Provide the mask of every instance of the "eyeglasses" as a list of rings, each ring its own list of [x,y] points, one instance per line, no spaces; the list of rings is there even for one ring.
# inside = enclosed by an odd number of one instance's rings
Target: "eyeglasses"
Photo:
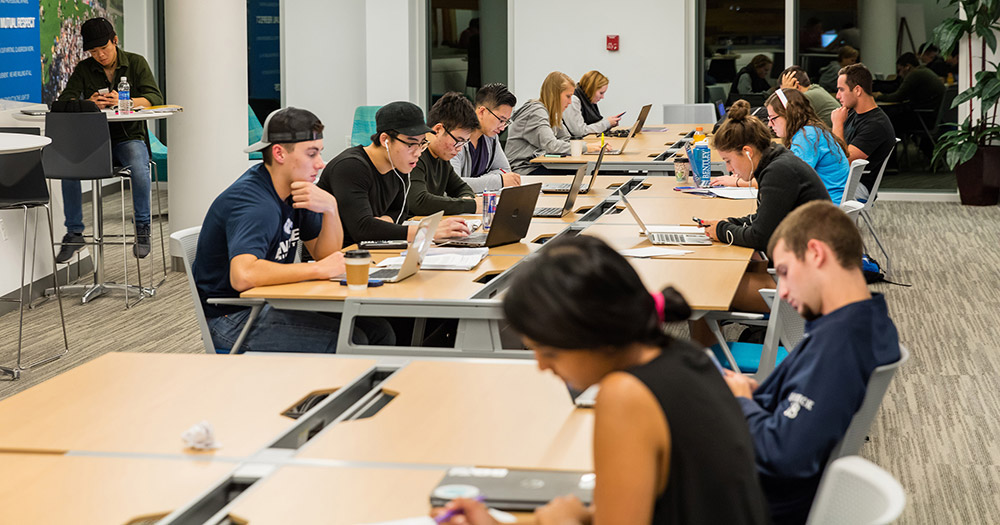
[[[483,106],[490,114],[496,118],[502,127],[507,127],[513,123],[513,118],[503,118],[497,115],[491,110],[487,106]]]
[[[410,152],[414,152],[418,151],[421,152],[425,151],[429,147],[429,143],[426,139],[419,142],[411,142],[405,141],[397,137],[391,137],[395,140],[405,145]]]
[[[772,116],[769,115],[767,120],[769,125],[773,125],[774,121],[778,118],[780,118],[780,115],[776,115]]]
[[[469,139],[460,139],[454,136],[447,128],[443,128],[446,133],[455,141],[455,149],[462,149],[466,145],[472,141]]]

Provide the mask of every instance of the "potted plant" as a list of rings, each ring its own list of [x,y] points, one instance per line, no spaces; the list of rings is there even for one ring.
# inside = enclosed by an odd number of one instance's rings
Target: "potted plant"
[[[956,17],[946,19],[933,30],[933,40],[944,53],[954,50],[963,37],[967,37],[969,69],[969,88],[957,95],[951,107],[958,107],[965,103],[969,103],[969,116],[953,130],[942,134],[934,149],[932,164],[943,157],[950,169],[955,171],[962,203],[972,205],[996,205],[1000,196],[1000,146],[994,145],[1000,138],[1000,127],[997,123],[997,103],[1000,98],[1000,64],[986,61],[986,49],[997,52],[997,32],[1000,28],[997,23],[1000,18],[1000,0],[947,0],[947,6],[955,8]],[[973,68],[973,39],[976,35],[981,38],[979,68]],[[957,18],[959,4],[966,15],[966,19]]]

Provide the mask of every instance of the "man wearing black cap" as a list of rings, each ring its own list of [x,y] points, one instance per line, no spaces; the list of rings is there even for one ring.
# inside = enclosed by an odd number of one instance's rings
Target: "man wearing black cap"
[[[81,25],[82,46],[91,56],[78,64],[57,100],[89,99],[102,109],[116,106],[118,102],[117,86],[123,76],[128,79],[133,107],[139,107],[164,104],[164,100],[146,60],[140,55],[118,49],[118,38],[111,23],[103,18],[92,18]],[[149,153],[146,144],[146,126],[145,121],[109,122],[114,165],[130,167],[136,234],[136,243],[133,247],[134,256],[142,258],[150,252],[150,186]],[[81,186],[79,181],[63,180],[61,184],[67,232],[56,260],[61,263],[68,261],[83,245],[83,229]]]
[[[318,185],[335,196],[340,207],[340,215],[344,230],[344,246],[365,240],[413,240],[418,226],[401,224],[408,218],[405,203],[409,187],[409,173],[416,165],[422,153],[429,146],[424,134],[433,131],[426,125],[421,108],[409,102],[397,101],[382,107],[376,113],[376,132],[370,145],[348,148],[332,160],[323,171]],[[469,231],[464,221],[457,218],[446,218],[439,223],[435,238],[441,238],[467,235]]]
[[[264,122],[262,140],[246,148],[245,152],[262,151],[263,162],[250,168],[214,201],[204,219],[192,269],[207,322],[216,348],[231,349],[249,316],[249,308],[208,304],[208,298],[233,298],[252,287],[331,278],[346,271],[342,252],[343,235],[336,198],[313,183],[324,164],[321,156],[323,125],[314,114],[306,110],[289,107],[271,113]],[[265,305],[240,348],[247,351],[334,352],[340,323],[338,315],[299,311],[277,310]],[[358,319],[352,339],[359,344],[393,344],[395,340],[391,327],[382,319]],[[300,240],[316,258],[315,263],[294,263]]]

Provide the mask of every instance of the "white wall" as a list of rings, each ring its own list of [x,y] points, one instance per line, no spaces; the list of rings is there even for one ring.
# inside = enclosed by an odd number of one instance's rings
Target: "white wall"
[[[351,133],[355,106],[367,105],[366,85],[365,22],[365,3],[351,0],[315,2],[282,1],[280,3],[281,14],[282,84],[282,105],[300,107],[314,112],[324,124],[324,158],[330,159],[344,149]]]
[[[511,10],[510,24],[513,53],[508,58],[512,66],[508,81],[520,104],[539,95],[539,88],[546,75],[555,70],[562,71],[577,81],[584,72],[595,69],[609,78],[610,83],[605,100],[600,103],[602,114],[611,115],[626,111],[625,122],[634,119],[644,104],[653,103],[648,122],[662,123],[662,103],[685,103],[688,82],[695,82],[686,74],[688,61],[685,51],[689,32],[685,6],[690,3],[680,0],[636,0],[629,2],[627,8],[620,8],[598,0],[579,0],[570,4],[562,2],[539,2],[527,0],[510,0]],[[605,50],[606,37],[610,34],[620,35],[620,51],[612,52]]]

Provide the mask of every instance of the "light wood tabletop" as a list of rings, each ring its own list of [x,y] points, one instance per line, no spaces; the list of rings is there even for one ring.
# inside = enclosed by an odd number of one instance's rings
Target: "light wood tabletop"
[[[522,259],[517,256],[491,256],[487,257],[471,271],[438,271],[422,270],[398,283],[387,283],[382,286],[369,288],[359,291],[352,291],[336,282],[328,280],[303,282],[279,285],[257,287],[242,293],[241,297],[250,298],[342,301],[349,297],[368,297],[414,299],[467,299],[486,286],[478,281],[489,276],[501,273]],[[389,256],[383,253],[380,257]]]
[[[670,224],[694,225],[693,216],[704,220],[746,216],[756,210],[756,201],[752,199],[740,200],[692,196],[688,195],[684,198],[658,199],[653,198],[641,199],[633,199],[629,196],[629,201],[647,227]],[[597,224],[637,224],[628,210],[614,214],[605,214],[596,221]],[[619,203],[618,208],[625,208]]]
[[[283,356],[266,355],[240,356],[192,354],[108,353],[0,402],[0,419],[4,422],[0,435],[0,450],[60,453],[78,451],[241,457],[252,455],[295,424],[294,420],[281,414],[315,392],[333,392],[375,365],[371,359],[332,358],[305,355]],[[211,423],[221,447],[213,451],[201,452],[186,447],[180,434],[203,419]]]
[[[2,522],[11,524],[72,523],[77,525],[102,524],[122,525],[140,520],[154,521],[185,505],[203,492],[225,479],[234,468],[234,464],[206,461],[68,456],[45,454],[0,454],[0,461],[7,475],[0,476],[0,505],[3,509]]]
[[[747,266],[747,261],[731,260],[661,259],[644,259],[630,258],[629,261],[649,290],[660,290],[669,285],[674,287],[683,295],[690,306],[696,310],[728,310]]]
[[[623,154],[617,155],[605,155],[603,162],[610,165],[626,163],[648,163],[698,125],[710,131],[715,124],[670,124],[665,126],[666,131],[643,131],[637,134],[632,138]],[[598,156],[585,154],[584,155],[556,158],[543,156],[535,158],[530,162],[548,165],[563,165],[567,168],[596,160]],[[588,151],[598,151],[601,142],[599,138],[591,135],[585,138],[587,143]],[[620,148],[626,139],[615,137],[605,137],[605,143],[616,149]],[[721,162],[721,158],[713,148],[712,157],[712,163]]]
[[[340,423],[328,428],[301,449],[299,457],[356,461],[578,470],[592,470],[592,410],[576,409],[563,382],[551,374],[538,371],[535,362],[495,362],[487,363],[414,361],[382,384],[383,391],[395,396],[384,408],[369,418]]]
[[[237,524],[263,525],[297,523],[323,523],[329,525],[353,525],[361,523],[371,523],[429,515],[430,508],[429,496],[445,474],[445,470],[418,470],[374,468],[284,466],[269,477],[258,482],[234,503],[229,512],[229,517]],[[307,497],[311,494],[321,496]]]
[[[588,227],[582,234],[598,237],[603,240],[616,250],[624,250],[636,248],[645,248],[654,246],[640,231],[638,225],[634,224],[627,225],[596,224]],[[753,249],[737,246],[730,246],[724,243],[715,242],[710,246],[701,246],[663,245],[659,247],[690,251],[694,253],[669,257],[683,260],[692,259],[723,260],[748,261],[753,253]]]

